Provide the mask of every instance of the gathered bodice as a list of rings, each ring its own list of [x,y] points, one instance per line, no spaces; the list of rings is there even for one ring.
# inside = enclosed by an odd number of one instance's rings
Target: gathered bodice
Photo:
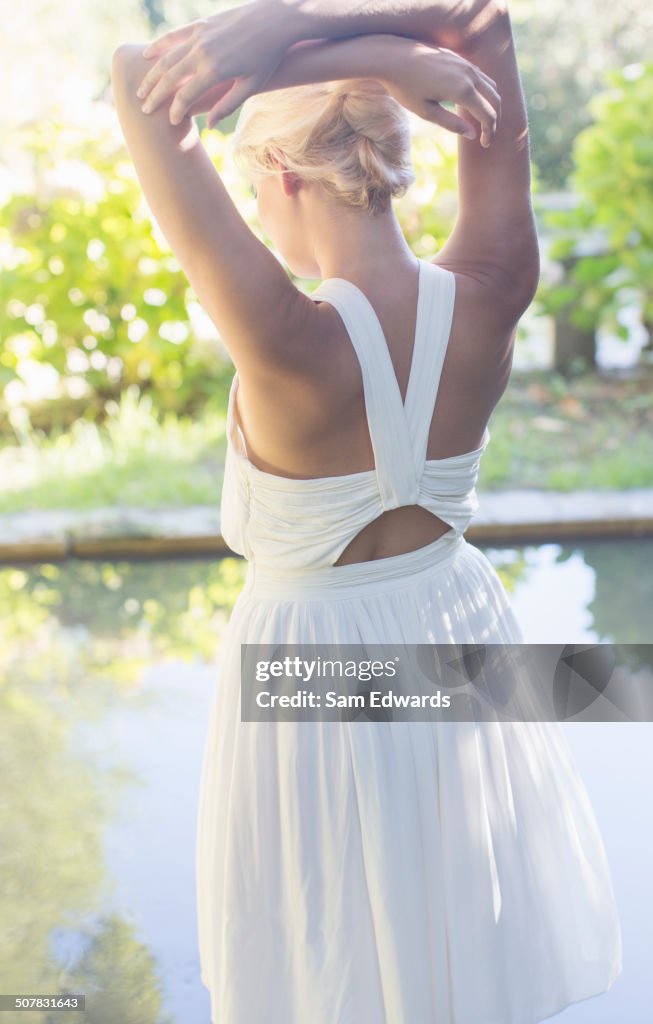
[[[384,511],[406,505],[420,505],[450,525],[455,532],[462,535],[479,506],[475,489],[481,458],[491,436],[487,427],[480,449],[441,459],[426,459],[428,437],[450,333],[455,297],[455,275],[441,266],[420,259],[417,319],[410,375],[404,404],[381,324],[369,300],[355,284],[340,278],[326,278],[310,297],[333,304],[343,320],[361,366],[366,414],[376,464],[372,470],[310,479],[288,478],[261,470],[249,460],[244,437],[233,416],[239,377],[235,373],[228,398],[226,459],[221,502],[221,534],[229,547],[249,560],[283,569],[310,569],[333,565],[353,538]]]

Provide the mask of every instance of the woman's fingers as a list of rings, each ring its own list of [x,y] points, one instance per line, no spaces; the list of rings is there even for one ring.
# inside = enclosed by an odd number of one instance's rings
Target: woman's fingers
[[[501,122],[501,98],[496,88],[496,84],[491,79],[487,79],[487,76],[483,76],[483,80],[479,82],[479,90],[489,101],[496,113],[496,120],[495,133]]]
[[[173,124],[179,123],[189,112],[200,108],[211,111],[213,123],[227,116],[259,88],[282,62],[288,47],[287,34],[273,31],[274,23],[260,17],[257,4],[241,4],[207,18],[202,18],[166,33],[145,47],[142,54],[156,61],[144,76],[136,92],[141,101],[144,114],[152,112],[170,97],[170,119]],[[217,88],[221,90],[208,100],[206,92]]]
[[[214,74],[210,71],[201,74],[196,74],[178,89],[169,110],[169,119],[171,124],[179,124],[197,101],[201,97],[205,95],[214,84]]]
[[[438,124],[444,128],[457,134],[462,134],[471,139],[476,138],[476,131],[472,125],[455,113],[442,106],[439,101],[427,100],[427,116],[428,120]]]
[[[216,104],[212,108],[209,112],[207,119],[207,127],[212,128],[220,121],[226,118],[238,108],[249,96],[253,94],[256,88],[256,82],[251,78],[243,78],[234,81],[234,85],[226,95]]]
[[[457,104],[470,112],[481,124],[481,143],[485,148],[489,147],[495,135],[498,122],[498,110],[480,88],[487,90],[491,88],[483,83],[478,87],[469,81],[456,99]],[[500,100],[497,93],[496,103],[500,106]]]
[[[474,64],[474,68],[478,76],[494,89],[498,96],[497,88],[497,84],[495,80],[494,80]]]
[[[198,25],[202,23],[201,19],[169,31],[159,38],[153,41],[147,46],[143,52],[145,58],[150,58],[159,57],[169,49],[170,47],[186,41],[195,35]]]
[[[485,149],[489,147],[496,133],[499,118],[500,98],[492,87],[484,83],[478,87],[466,87],[455,101],[457,105],[470,113],[481,125],[481,143]],[[442,106],[440,101],[427,99],[428,118],[449,130],[472,139],[476,138],[476,130],[466,119]],[[481,88],[491,95],[491,99],[482,93]]]
[[[187,73],[188,65],[184,65],[184,60],[189,54],[189,43],[182,43],[172,49],[158,60],[156,64],[144,76],[137,91],[137,96],[143,101],[143,107],[148,106],[148,112],[154,110],[178,83],[183,74]]]
[[[232,86],[233,80],[219,83],[219,85],[211,87],[195,100],[193,104],[188,108],[187,113],[190,117],[200,114],[210,112],[215,105],[222,99]]]
[[[455,133],[474,139],[478,136],[478,128],[465,117],[467,113],[481,125],[481,145],[488,148],[495,136],[501,111],[501,98],[494,80],[475,65],[448,49],[420,46],[415,52],[416,60],[403,64],[389,81],[390,91],[403,106]],[[462,110],[456,111],[445,108],[444,103],[457,105]]]

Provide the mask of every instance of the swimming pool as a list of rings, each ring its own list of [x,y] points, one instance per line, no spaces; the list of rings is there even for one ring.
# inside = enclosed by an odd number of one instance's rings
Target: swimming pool
[[[245,564],[237,558],[192,558],[161,561],[81,561],[0,568],[3,633],[0,732],[0,829],[6,838],[0,853],[0,912],[9,941],[3,940],[0,968],[4,993],[86,992],[94,1024],[209,1024],[208,995],[200,984],[196,951],[194,888],[194,830],[201,752],[223,630],[244,577]],[[501,576],[528,642],[649,642],[653,601],[653,539],[483,548]],[[608,995],[565,1010],[564,1024],[612,1024],[614,1020],[645,1021],[651,1004],[648,858],[653,832],[650,813],[653,766],[650,724],[565,724],[599,817],[613,868],[627,944],[627,972]],[[45,1015],[28,1011],[20,1020],[45,1024]],[[80,1015],[62,1012],[56,1021],[78,1023]]]

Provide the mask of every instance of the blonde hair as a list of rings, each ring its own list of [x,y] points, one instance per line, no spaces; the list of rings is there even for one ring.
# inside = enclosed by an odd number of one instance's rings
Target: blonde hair
[[[348,205],[373,212],[386,210],[392,197],[404,195],[415,179],[411,155],[410,124],[405,109],[374,79],[350,79],[275,90],[250,96],[244,103],[231,141],[235,163],[254,184],[266,175],[281,173],[270,160],[273,155],[281,157],[285,166],[305,180],[319,182],[327,193]]]

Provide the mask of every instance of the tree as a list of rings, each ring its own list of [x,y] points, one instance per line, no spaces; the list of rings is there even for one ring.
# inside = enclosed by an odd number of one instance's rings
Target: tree
[[[543,289],[538,298],[545,311],[554,314],[569,309],[569,320],[581,331],[594,331],[599,325],[611,319],[618,334],[627,338],[628,330],[618,322],[619,309],[636,294],[641,297],[643,323],[653,334],[653,143],[648,130],[653,102],[653,62],[646,62],[607,72],[605,90],[590,102],[595,121],[579,135],[573,147],[574,168],[569,182],[579,199],[574,209],[546,214],[543,220],[560,233],[550,248],[550,257],[567,263],[567,273],[562,284]],[[588,236],[592,233],[601,239],[598,252],[586,254]]]
[[[82,402],[87,416],[95,418],[103,413],[104,404],[132,385],[151,392],[156,410],[192,411],[209,398],[227,364],[225,348],[199,340],[192,317],[192,288],[150,216],[109,104],[90,102],[76,122],[53,114],[21,126],[13,135],[22,152],[24,172],[19,186],[0,207],[0,266],[4,280],[0,308],[0,387],[17,382],[27,395],[37,364],[47,364],[50,383],[47,397],[63,403],[74,412]],[[224,158],[225,140],[216,133],[210,140],[210,151],[219,166]]]
[[[653,6],[646,0],[623,0],[618,5],[607,0],[549,0],[544,4],[534,4],[529,0],[510,0],[510,9],[528,111],[533,158],[540,171],[543,189],[562,190],[573,167],[572,149],[575,138],[591,121],[591,99],[601,87],[606,71],[641,60],[645,55],[644,40],[653,36]]]

